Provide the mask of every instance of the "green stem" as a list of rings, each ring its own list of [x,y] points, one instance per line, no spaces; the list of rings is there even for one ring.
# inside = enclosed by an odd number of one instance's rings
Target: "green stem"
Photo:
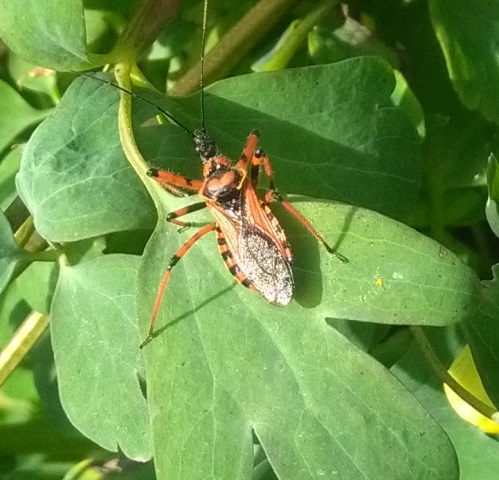
[[[19,251],[18,256],[19,261],[13,273],[10,278],[9,283],[13,283],[29,266],[33,262],[37,261],[54,262],[58,260],[60,253],[54,250],[45,251],[48,245],[47,243],[35,230],[32,216],[29,216],[18,229],[14,235],[16,242],[25,249]]]
[[[33,218],[30,214],[16,231],[14,237],[18,244],[19,244],[23,249],[35,231],[34,222]]]
[[[297,0],[261,0],[241,18],[223,37],[217,45],[206,54],[204,62],[204,83],[208,84],[223,77],[227,73],[231,71],[250,49],[260,41],[277,23],[281,18],[292,6]],[[200,81],[200,62],[198,62],[177,82],[169,94],[176,96],[183,96],[188,95],[199,89]]]
[[[146,173],[148,169],[148,165],[139,150],[134,135],[132,121],[132,96],[124,91],[120,90],[120,100],[118,118],[120,141],[127,159],[136,172],[148,191],[154,202],[159,215],[165,212],[160,197],[160,188],[158,184],[150,180]],[[125,63],[116,64],[115,72],[116,79],[119,86],[124,89],[130,91],[132,87],[130,76],[133,69],[132,65]]]
[[[48,316],[42,314],[38,312],[31,312],[11,338],[7,345],[0,354],[0,387],[14,370],[29,352],[48,326]]]
[[[35,252],[23,251],[22,256],[23,260],[26,260],[30,262],[56,262],[60,256],[60,252],[55,250],[45,250],[47,251]]]
[[[257,71],[271,71],[284,69],[298,50],[305,42],[309,33],[315,25],[319,23],[323,17],[331,11],[338,0],[324,0],[318,7],[313,10],[302,20],[300,20],[296,27],[290,32],[286,36],[282,43],[272,57],[270,61],[264,62],[263,66]]]
[[[411,326],[411,331],[423,354],[441,381],[449,386],[462,400],[486,417],[499,424],[499,412],[494,408],[484,403],[467,390],[453,378],[439,360],[421,327]]]
[[[171,21],[177,14],[180,4],[180,0],[138,0],[134,2],[135,8],[125,27],[113,52],[114,63],[121,62],[136,62],[141,55],[156,39],[167,23]]]

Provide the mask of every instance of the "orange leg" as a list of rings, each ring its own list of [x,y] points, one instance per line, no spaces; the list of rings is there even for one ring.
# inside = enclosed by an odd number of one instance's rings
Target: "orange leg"
[[[262,149],[257,148],[259,137],[259,132],[255,129],[249,135],[241,156],[236,166],[237,167],[242,170],[246,170],[248,166],[248,163],[251,163],[251,181],[254,189],[256,189],[258,181],[260,165],[263,164],[265,172],[268,178],[270,190],[274,191],[275,189],[273,173],[268,157],[264,153]]]
[[[242,153],[239,161],[237,162],[236,167],[242,170],[246,170],[248,164],[254,156],[254,153],[258,143],[259,136],[259,132],[255,130],[256,131],[252,131],[248,137],[247,141]]]
[[[268,179],[269,192],[275,192],[276,190],[274,180],[273,171],[269,159],[262,149],[258,148],[253,152],[251,160],[251,177],[253,186],[256,190],[259,175],[260,165],[263,165],[265,173]]]
[[[272,197],[273,201],[280,202],[283,207],[292,215],[305,226],[305,227],[319,242],[323,244],[327,251],[332,254],[341,261],[345,263],[349,262],[348,258],[343,255],[331,247],[325,240],[317,231],[313,226],[292,204],[285,200],[276,192],[268,191],[266,197],[266,202],[268,197]],[[267,195],[270,193],[272,195]]]
[[[207,225],[201,229],[182,245],[170,260],[159,286],[157,295],[155,299],[154,305],[149,327],[148,334],[145,340],[141,343],[140,348],[143,348],[154,336],[154,329],[159,311],[162,299],[168,284],[171,272],[173,268],[179,261],[198,240],[208,233],[216,229],[216,224],[212,223]]]
[[[206,202],[198,202],[169,213],[167,214],[166,219],[168,222],[172,223],[181,227],[189,227],[193,225],[189,222],[184,222],[176,219],[177,218],[188,214],[202,209],[207,207]]]
[[[269,190],[266,192],[264,201],[266,205],[275,202],[279,202],[292,215],[305,226],[306,229],[321,243],[322,243],[328,252],[334,255],[341,261],[348,264],[348,259],[343,255],[332,248],[312,225],[309,220],[304,217],[292,204],[282,198],[275,188],[273,173],[270,161],[269,159],[262,150],[258,148],[254,152],[251,158],[251,166],[252,164],[251,177],[252,183],[255,189],[257,184],[260,164],[263,164],[264,170],[269,182]]]
[[[269,204],[276,202],[280,202],[286,210],[305,226],[305,227],[319,242],[323,244],[327,251],[335,256],[344,263],[348,262],[347,258],[329,246],[325,240],[305,217],[288,202],[283,199],[276,190],[274,180],[271,164],[269,159],[262,149],[257,147],[259,136],[259,132],[255,130],[250,134],[248,138],[240,159],[236,165],[236,167],[246,170],[249,162],[251,162],[251,178],[252,186],[256,189],[258,181],[260,165],[263,164],[264,170],[269,182],[269,189],[265,196],[264,203]]]
[[[155,168],[149,168],[147,175],[153,178],[164,188],[175,195],[182,196],[182,192],[179,188],[196,191],[200,190],[203,184],[201,180],[192,179],[181,176],[168,171]]]

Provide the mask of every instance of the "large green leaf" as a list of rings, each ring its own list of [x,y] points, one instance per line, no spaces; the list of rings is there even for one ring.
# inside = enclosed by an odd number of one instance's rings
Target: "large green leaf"
[[[64,70],[82,68],[89,65],[86,53],[86,37],[83,10],[83,3],[79,0],[24,0],[12,2],[8,0],[0,0],[0,36],[15,53],[30,62],[48,68]]]
[[[487,118],[499,124],[499,96],[495,87],[499,81],[498,56],[498,49],[499,31],[497,24],[499,17],[499,10],[495,1],[471,2],[464,0],[431,0],[429,3],[432,22],[444,54],[449,75],[464,104],[473,109],[477,109]]]
[[[98,236],[110,232],[152,227],[154,220],[154,212],[151,200],[127,163],[120,144],[117,129],[117,91],[107,88],[95,80],[88,79],[83,82],[75,82],[66,94],[55,112],[35,131],[25,149],[17,182],[19,192],[24,202],[34,216],[35,225],[39,233],[45,238],[52,241],[71,241]]]
[[[137,326],[134,293],[139,258],[131,255],[108,255],[99,257],[72,267],[62,266],[56,291],[52,302],[51,325],[52,342],[59,383],[61,402],[69,418],[85,435],[108,450],[116,451],[120,449],[129,457],[139,460],[151,458],[151,442],[148,413],[139,378],[144,376],[142,354],[138,348],[139,338]]]
[[[455,469],[451,445],[433,421],[385,370],[328,326],[325,318],[336,317],[376,322],[442,324],[461,320],[476,311],[478,282],[473,272],[449,251],[413,230],[376,213],[337,204],[297,202],[297,206],[341,252],[351,260],[345,265],[319,247],[303,228],[283,221],[295,253],[296,300],[282,309],[268,304],[257,294],[235,284],[219,256],[214,238],[201,240],[175,268],[160,312],[157,337],[146,348],[148,391],[155,442],[155,460],[160,477],[204,478],[214,470],[219,478],[246,478],[251,468],[249,430],[253,428],[280,478],[321,478],[321,472],[335,472],[341,478],[450,478],[447,472]],[[138,276],[138,316],[147,322],[163,268],[183,238],[161,221],[147,248]]]

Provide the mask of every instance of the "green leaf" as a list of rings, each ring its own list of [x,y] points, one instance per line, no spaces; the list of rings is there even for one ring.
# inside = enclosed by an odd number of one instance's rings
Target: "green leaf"
[[[297,206],[327,237],[332,244],[336,239],[339,250],[351,260],[345,265],[332,258],[320,249],[320,260],[310,253],[316,249],[314,239],[309,236],[301,237],[303,231],[294,225],[285,226],[289,238],[297,236],[295,249],[301,253],[296,255],[295,267],[298,275],[302,275],[303,297],[297,291],[297,300],[307,306],[314,306],[325,316],[345,319],[394,324],[445,325],[463,320],[476,311],[479,304],[479,282],[476,274],[455,255],[440,244],[404,225],[377,213],[345,205],[309,204],[299,202]],[[309,273],[312,265],[319,265],[319,278]],[[321,283],[324,290],[322,296],[317,296],[318,287]]]
[[[140,342],[137,328],[134,292],[139,259],[129,255],[106,255],[72,267],[62,265],[59,280],[52,304],[51,333],[62,405],[73,424],[88,437],[108,450],[115,451],[119,449],[130,458],[143,461],[151,457],[151,441],[146,401],[140,388],[140,378],[143,374],[142,354],[138,347]]]
[[[16,279],[16,286],[23,301],[27,303],[32,309],[45,314],[48,314],[50,310],[50,304],[55,287],[57,276],[57,271],[55,263],[49,262],[33,262],[26,268],[25,272]],[[29,253],[27,257],[29,260]]]
[[[76,82],[69,88],[54,114],[38,127],[25,148],[19,173],[17,177],[17,185],[20,196],[33,215],[37,231],[47,240],[59,242],[73,241],[119,231],[153,227],[155,214],[153,205],[145,190],[124,157],[117,130],[117,108],[118,90],[108,88],[97,80],[86,79]]]
[[[255,430],[279,478],[320,478],[320,472],[335,472],[341,478],[450,478],[446,472],[454,470],[452,447],[435,423],[380,365],[363,353],[327,325],[326,317],[347,318],[372,322],[442,324],[459,321],[476,310],[478,281],[474,273],[449,251],[415,231],[375,213],[343,205],[299,202],[294,205],[351,261],[345,265],[324,251],[302,227],[283,221],[296,258],[294,265],[296,288],[295,301],[283,308],[273,307],[255,293],[235,284],[223,265],[213,237],[202,240],[176,265],[161,307],[156,337],[146,348],[148,396],[152,412],[156,464],[159,476],[174,477],[181,473],[189,478],[206,478],[208,472],[221,471],[220,478],[245,478],[251,469],[249,429]],[[148,322],[158,283],[171,255],[184,239],[162,221],[146,248],[138,279],[138,318]]]
[[[483,221],[483,184],[476,179],[483,170],[485,160],[491,151],[496,151],[496,127],[485,121],[478,112],[469,110],[461,103],[452,86],[441,50],[430,21],[427,2],[380,2],[376,9],[375,18],[370,21],[376,24],[376,30],[382,38],[396,38],[404,48],[399,53],[403,74],[424,110],[427,136],[423,147],[425,159],[425,184],[421,190],[416,220],[411,218],[411,224],[434,231],[447,226],[467,226]],[[465,6],[460,18],[463,24],[468,21],[468,11],[473,15],[478,5],[475,1],[472,7]],[[453,15],[464,2],[449,3],[444,14]],[[460,29],[455,35],[474,35],[478,30]]]
[[[7,286],[17,264],[22,258],[22,250],[17,243],[13,235],[9,222],[2,211],[0,211],[0,292],[2,292]]]
[[[396,85],[391,97],[395,105],[401,106],[406,112],[408,116],[416,127],[421,138],[424,138],[426,134],[424,111],[419,101],[411,89],[406,79],[400,71],[394,70],[396,81]]]
[[[16,278],[15,287],[19,293],[20,298],[34,310],[48,315],[50,312],[50,307],[54,291],[56,287],[58,276],[58,270],[55,261],[33,261],[20,276]],[[64,252],[72,263],[79,263],[84,260],[102,255],[102,252],[105,247],[104,243],[100,237],[92,239],[64,245]],[[25,252],[25,258],[29,261],[30,257],[30,253]]]
[[[0,10],[2,14],[0,18],[0,36],[3,40],[15,53],[34,64],[57,70],[66,70],[88,68],[90,63],[87,57],[86,46],[86,38],[83,3],[79,0],[69,2],[65,0],[25,0],[13,2],[6,0],[0,0]]]
[[[495,25],[499,19],[499,11],[495,2],[469,2],[465,0],[431,0],[429,4],[432,23],[444,54],[449,76],[463,103],[471,109],[477,109],[489,120],[499,123],[499,96],[495,85],[499,83],[498,62],[498,48],[499,32]]]
[[[497,327],[499,319],[499,265],[495,265],[492,270],[494,279],[490,281],[484,281],[482,287],[482,299],[479,312],[475,315],[469,318],[465,325],[466,329],[466,337],[471,349],[473,357],[485,389],[490,398],[495,405],[499,405],[499,332]]]
[[[499,237],[499,213],[498,209],[499,201],[499,170],[497,160],[493,154],[490,154],[488,161],[487,177],[488,191],[488,197],[485,209],[486,217],[490,227],[496,236]]]
[[[29,126],[36,122],[41,120],[47,116],[48,111],[41,111],[33,108],[8,84],[0,79],[0,111],[3,113],[0,116],[0,152],[8,147],[13,140],[24,130]]]

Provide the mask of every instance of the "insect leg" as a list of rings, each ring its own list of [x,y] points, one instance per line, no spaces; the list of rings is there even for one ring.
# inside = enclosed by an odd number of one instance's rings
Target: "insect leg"
[[[169,213],[167,214],[166,219],[168,222],[172,223],[181,227],[189,227],[193,225],[189,222],[184,222],[176,219],[178,218],[202,209],[207,207],[206,202],[198,202]]]
[[[261,149],[257,147],[259,136],[259,132],[255,129],[249,135],[241,156],[236,165],[238,169],[246,171],[249,163],[251,163],[251,174],[250,174],[252,186],[256,191],[258,181],[260,165],[263,163],[265,171],[269,180],[269,187],[271,190],[275,190],[272,168],[271,167],[268,158]]]
[[[282,198],[276,191],[267,193],[272,193],[273,201],[277,201],[292,215],[305,226],[305,227],[319,242],[323,244],[327,251],[337,257],[341,261],[345,263],[349,262],[348,258],[343,255],[331,247],[325,240],[317,231],[313,226],[308,219],[303,216],[292,204]]]
[[[268,179],[269,188],[269,192],[276,192],[274,180],[273,172],[270,161],[268,157],[261,148],[254,149],[251,159],[251,178],[253,186],[256,190],[260,169],[260,165],[264,164],[263,165],[265,173]],[[270,203],[274,200],[268,202],[266,197],[266,203]]]
[[[263,164],[265,172],[268,178],[269,184],[269,189],[265,195],[265,204],[270,204],[274,202],[278,202],[292,215],[305,226],[306,229],[321,243],[322,243],[328,252],[334,255],[341,261],[345,263],[349,261],[346,257],[331,247],[313,226],[308,219],[303,216],[292,204],[282,198],[275,188],[273,173],[270,161],[266,154],[260,149],[256,149],[251,159],[252,167],[252,181],[255,188],[258,181],[259,165]]]
[[[258,143],[259,136],[259,132],[257,130],[253,130],[249,135],[245,146],[242,153],[239,161],[237,162],[236,167],[242,169],[240,170],[244,170],[247,168],[248,162],[250,162],[254,156],[254,153]]]
[[[181,191],[177,187],[190,190],[197,191],[201,189],[203,182],[199,180],[187,178],[177,174],[164,170],[156,168],[149,168],[146,174],[158,182],[161,186],[175,195],[182,196]]]
[[[143,348],[154,336],[154,329],[159,311],[162,299],[168,284],[171,272],[173,268],[195,243],[202,237],[208,233],[216,229],[216,223],[212,223],[202,228],[181,246],[170,260],[160,283],[154,305],[149,327],[148,334],[145,340],[141,343],[140,348]]]

